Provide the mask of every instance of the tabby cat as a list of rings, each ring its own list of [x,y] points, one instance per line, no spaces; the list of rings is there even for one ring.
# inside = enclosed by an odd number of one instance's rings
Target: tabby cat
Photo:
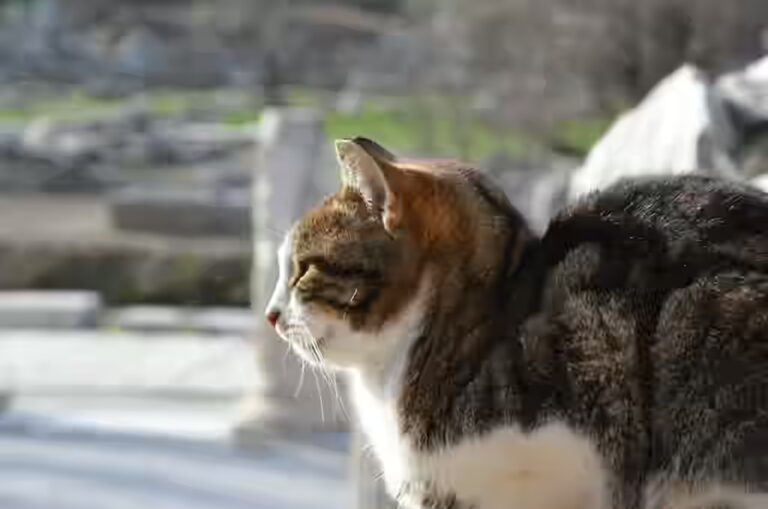
[[[381,465],[388,490],[404,507],[455,509],[695,509],[768,507],[766,500],[754,494],[768,477],[768,196],[745,185],[697,176],[624,182],[586,197],[554,218],[544,236],[538,239],[499,189],[472,167],[456,162],[401,161],[368,138],[337,141],[337,155],[345,177],[341,190],[302,217],[286,236],[279,252],[280,275],[266,317],[293,349],[308,361],[345,372],[349,376],[358,415]]]

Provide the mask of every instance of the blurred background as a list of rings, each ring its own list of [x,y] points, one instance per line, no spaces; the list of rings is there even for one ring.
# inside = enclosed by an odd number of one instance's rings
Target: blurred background
[[[331,139],[362,134],[405,156],[454,157],[472,161],[495,178],[539,232],[561,205],[625,176],[703,172],[768,188],[768,1],[757,0],[226,0],[1,0],[0,5],[0,509],[229,509],[380,508],[388,505],[353,424],[342,381],[302,368],[262,323],[261,311],[275,278],[274,251],[283,231],[321,196],[337,188]]]

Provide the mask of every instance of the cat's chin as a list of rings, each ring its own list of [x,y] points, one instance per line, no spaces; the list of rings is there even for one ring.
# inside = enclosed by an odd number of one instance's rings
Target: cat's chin
[[[306,331],[310,329],[306,325],[284,328],[277,327],[278,336],[288,344],[293,353],[312,366],[325,369],[340,370],[356,367],[361,361],[356,354],[349,355],[357,350],[347,343],[343,339],[311,334],[292,334],[291,330],[300,329]],[[327,327],[329,331],[334,328]]]
[[[327,364],[323,358],[323,349],[325,342],[323,337],[318,338],[312,337],[306,334],[299,334],[290,332],[300,327],[283,327],[279,325],[276,328],[277,335],[286,342],[293,353],[308,363],[314,366],[326,366]]]
[[[343,371],[360,368],[363,363],[359,359],[345,355],[332,349],[327,349],[323,348],[324,341],[318,344],[312,345],[294,343],[290,343],[291,350],[299,357],[309,365],[325,370],[336,371]]]
[[[375,344],[375,338],[368,337],[364,334],[356,333],[342,334],[332,336],[319,336],[314,339],[295,339],[287,340],[293,352],[310,365],[326,370],[341,371],[364,369],[370,365],[377,364],[379,359],[383,354],[370,347]]]
[[[312,366],[325,368],[329,367],[328,363],[323,360],[321,351],[315,349],[316,347],[294,343],[290,343],[290,347],[293,353]]]

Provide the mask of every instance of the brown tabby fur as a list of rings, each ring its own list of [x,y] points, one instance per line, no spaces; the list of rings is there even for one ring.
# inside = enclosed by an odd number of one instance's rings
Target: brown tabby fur
[[[613,503],[625,509],[640,508],[645,485],[655,477],[688,486],[712,480],[760,485],[767,479],[768,410],[768,196],[736,184],[698,177],[623,183],[589,197],[557,216],[542,240],[535,237],[506,198],[475,169],[458,162],[401,162],[370,140],[355,139],[379,164],[394,196],[386,221],[350,186],[332,196],[298,222],[293,242],[292,285],[303,300],[317,304],[359,330],[378,331],[414,297],[419,281],[428,276],[433,285],[422,332],[409,353],[404,389],[398,402],[400,426],[421,451],[434,450],[511,422],[527,429],[552,419],[560,419],[592,436],[616,480]],[[464,507],[452,500],[434,507]]]

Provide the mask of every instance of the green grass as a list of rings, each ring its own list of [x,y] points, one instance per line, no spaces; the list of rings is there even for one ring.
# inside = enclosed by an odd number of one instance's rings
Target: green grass
[[[223,115],[221,120],[225,124],[234,127],[240,127],[251,123],[258,122],[261,116],[260,112],[255,110],[241,110],[243,111],[234,112]]]
[[[364,136],[375,140],[384,146],[397,152],[429,153],[464,158],[477,161],[500,151],[505,151],[511,154],[522,154],[530,142],[523,135],[511,132],[501,132],[477,120],[467,123],[465,136],[459,138],[456,128],[457,124],[447,115],[438,115],[414,108],[409,110],[384,110],[369,106],[356,114],[328,113],[325,119],[325,130],[330,139],[360,136]],[[459,139],[465,140],[465,146],[461,146]]]
[[[171,116],[180,114],[197,105],[205,104],[202,97],[195,97],[195,93],[175,91],[169,91],[161,91],[147,95],[147,105],[149,110],[155,114]]]
[[[13,122],[25,122],[32,119],[37,116],[24,109],[0,108],[0,121]]]
[[[11,121],[26,121],[41,117],[46,117],[65,120],[79,120],[112,114],[120,110],[120,101],[93,98],[77,91],[69,94],[41,99],[27,105],[16,107],[6,106],[0,108],[0,120]]]
[[[562,122],[555,128],[548,141],[551,146],[559,151],[579,156],[585,156],[592,147],[606,132],[615,120],[615,116],[601,116],[599,117],[576,119]]]
[[[43,97],[24,106],[0,105],[0,121],[26,122],[36,118],[47,117],[56,120],[71,121],[97,119],[117,114],[133,101],[143,104],[154,114],[164,116],[177,116],[194,109],[216,106],[221,91],[214,90],[198,91],[190,91],[169,89],[152,91],[143,95],[122,99],[104,99],[92,97],[79,90],[57,96]],[[245,105],[242,113],[238,112],[229,114],[229,118],[224,121],[233,125],[241,125],[258,117]],[[239,102],[247,102],[242,97]]]
[[[324,93],[316,89],[306,87],[294,86],[290,86],[283,89],[284,99],[288,105],[300,107],[314,107],[321,106],[324,99]]]
[[[375,140],[385,146],[400,150],[414,150],[417,145],[416,136],[414,132],[416,127],[410,119],[399,118],[391,113],[378,111],[364,111],[357,114],[347,114],[332,112],[328,113],[325,118],[325,127],[328,137],[332,139],[353,137],[359,135],[365,136]]]
[[[549,135],[536,139],[522,132],[495,127],[476,118],[464,122],[464,133],[459,133],[456,115],[463,108],[461,100],[435,94],[421,97],[368,97],[358,113],[351,114],[329,111],[325,117],[325,127],[329,138],[367,136],[396,152],[457,157],[478,162],[495,153],[504,152],[514,156],[523,154],[532,147],[547,145],[559,151],[582,157],[605,132],[616,116],[608,115],[569,120],[558,124]],[[150,91],[143,95],[125,99],[106,99],[91,97],[81,90],[75,90],[56,96],[45,96],[22,105],[0,103],[0,122],[24,123],[37,118],[45,117],[61,121],[88,120],[114,116],[132,102],[142,104],[155,115],[176,116],[192,110],[205,108],[218,109],[225,103],[219,120],[233,128],[259,121],[261,108],[246,91],[226,90],[182,90],[168,89]],[[285,101],[292,106],[327,107],[336,97],[330,92],[302,87],[285,87]]]
[[[258,109],[257,105],[253,104],[252,98],[244,91],[221,89],[195,90],[164,89],[166,90],[153,90],[145,94],[147,104],[150,111],[156,114],[172,116],[179,115],[191,110],[206,108],[218,108],[222,106],[222,100],[226,100],[228,108],[236,107],[237,111],[246,110],[253,108]]]

